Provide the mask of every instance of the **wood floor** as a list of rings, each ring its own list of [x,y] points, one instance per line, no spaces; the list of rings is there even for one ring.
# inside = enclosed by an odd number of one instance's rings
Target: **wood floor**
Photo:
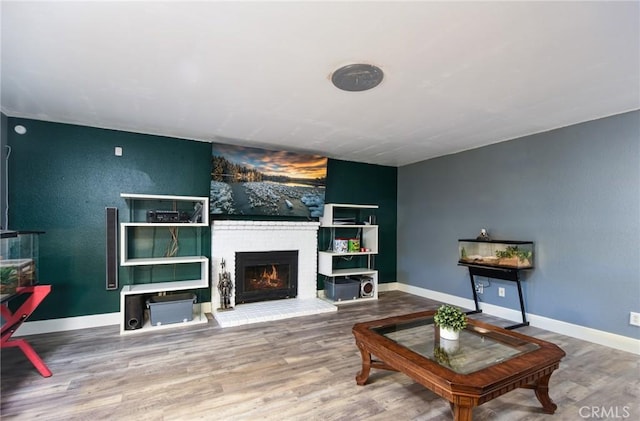
[[[221,329],[213,320],[208,324],[121,337],[117,326],[31,336],[27,338],[54,373],[50,378],[42,378],[17,349],[2,349],[0,415],[3,420],[141,420],[394,420],[451,420],[449,404],[400,373],[373,370],[368,385],[356,386],[355,377],[360,368],[360,355],[354,343],[351,328],[354,323],[394,315],[437,308],[437,302],[400,292],[382,292],[378,301],[341,306],[335,313]],[[551,377],[550,395],[559,408],[554,416],[544,415],[532,390],[518,389],[474,409],[474,420],[533,420],[640,419],[640,357],[632,354],[526,326],[517,331],[556,343],[568,354]],[[511,323],[480,314],[473,317],[501,325]]]

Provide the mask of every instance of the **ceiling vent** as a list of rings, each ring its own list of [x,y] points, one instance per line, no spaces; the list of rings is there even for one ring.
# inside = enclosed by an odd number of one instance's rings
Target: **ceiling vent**
[[[384,75],[382,70],[375,66],[367,64],[350,64],[336,70],[332,75],[331,79],[333,84],[338,88],[342,90],[354,92],[369,90],[380,84],[383,79]]]

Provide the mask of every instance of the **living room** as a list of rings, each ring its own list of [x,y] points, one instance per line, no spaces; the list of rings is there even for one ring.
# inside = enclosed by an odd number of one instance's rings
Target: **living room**
[[[636,356],[640,353],[640,328],[630,324],[630,313],[640,313],[640,251],[637,239],[640,233],[640,113],[637,106],[563,126],[545,127],[507,140],[499,134],[482,146],[400,165],[384,165],[347,159],[337,151],[328,157],[325,203],[376,204],[380,235],[380,253],[376,260],[381,293],[405,294],[391,301],[400,309],[402,300],[428,305],[431,300],[473,308],[473,296],[466,268],[458,266],[458,239],[475,237],[483,227],[496,239],[534,241],[536,257],[535,268],[527,272],[523,285],[527,316],[533,328],[602,346]],[[76,330],[113,334],[113,327],[119,323],[120,292],[105,289],[104,209],[111,206],[127,210],[120,193],[167,194],[209,196],[212,144],[169,133],[163,136],[153,131],[143,133],[108,126],[102,127],[37,117],[37,111],[28,118],[6,108],[3,98],[2,130],[3,225],[11,229],[45,231],[40,237],[40,272],[42,281],[52,285],[52,292],[21,329],[21,334],[43,338],[35,345],[51,340],[64,349],[53,335]],[[517,289],[513,283],[480,278],[484,290],[479,303],[486,315],[517,323],[520,317]],[[119,338],[113,340],[137,347],[147,336]],[[28,364],[11,368],[3,366],[3,376],[16,370],[32,370]],[[192,331],[215,340],[215,333],[197,328]],[[152,342],[179,337],[179,332],[153,338]],[[349,331],[340,330],[356,354]],[[30,372],[29,382],[46,382]],[[127,284],[127,271],[122,270],[121,284]],[[605,405],[604,400],[593,400],[591,406]],[[19,125],[27,130],[23,135],[14,130]],[[122,157],[114,154],[116,146],[122,149]],[[319,275],[317,290],[325,288]],[[209,254],[216,244],[205,244]],[[498,296],[498,288],[505,289],[504,297]],[[256,327],[246,329],[259,336]],[[638,382],[637,372],[630,381]]]

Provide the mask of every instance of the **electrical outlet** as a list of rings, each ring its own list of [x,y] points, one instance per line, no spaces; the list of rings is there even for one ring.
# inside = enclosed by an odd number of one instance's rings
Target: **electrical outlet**
[[[632,312],[630,312],[630,318],[629,323],[632,325],[636,326],[640,326],[640,313]]]
[[[477,295],[478,294],[483,294],[484,285],[480,283],[476,283],[475,286]]]
[[[505,288],[503,287],[499,287],[498,290],[498,296],[501,297],[505,297]]]

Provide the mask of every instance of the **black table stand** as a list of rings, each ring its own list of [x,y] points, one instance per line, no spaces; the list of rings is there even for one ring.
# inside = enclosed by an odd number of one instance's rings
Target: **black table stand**
[[[475,286],[474,276],[480,276],[497,279],[512,281],[516,282],[519,296],[520,307],[522,316],[522,323],[515,324],[505,327],[505,329],[513,329],[526,326],[529,326],[526,316],[522,291],[519,275],[520,269],[496,268],[492,268],[476,265],[462,264],[460,265],[468,267],[475,306],[475,310],[467,313],[468,314],[472,314],[481,313],[482,311],[479,307],[478,298]]]

